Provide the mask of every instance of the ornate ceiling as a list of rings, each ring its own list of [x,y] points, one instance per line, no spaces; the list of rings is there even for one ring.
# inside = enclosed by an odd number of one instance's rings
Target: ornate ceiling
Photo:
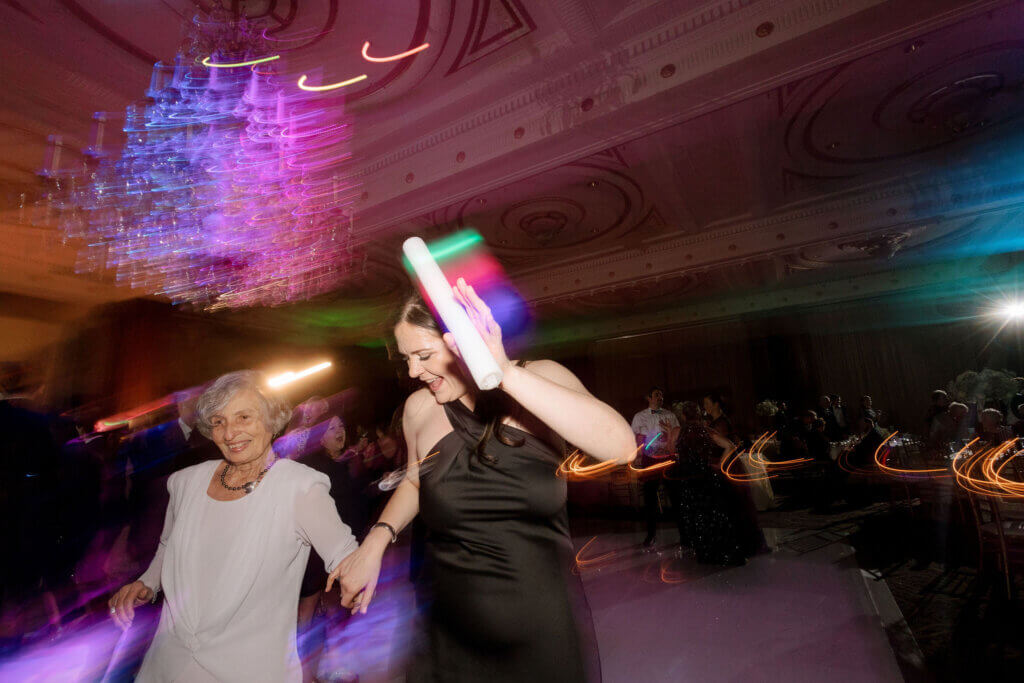
[[[1019,190],[1001,187],[983,171],[991,160],[978,150],[998,149],[1024,109],[1024,15],[1016,2],[937,0],[463,0],[309,0],[222,3],[264,20],[294,67],[316,82],[333,82],[366,72],[367,78],[346,91],[345,107],[355,120],[357,168],[363,190],[352,225],[365,257],[353,281],[324,299],[298,306],[224,315],[238,323],[293,330],[319,311],[362,311],[361,315],[329,317],[337,341],[365,335],[374,309],[386,306],[407,283],[397,258],[401,240],[412,233],[435,237],[467,226],[479,230],[540,317],[619,315],[640,309],[663,310],[689,300],[774,286],[808,270],[833,279],[852,263],[874,271],[978,228],[980,217],[1016,216]],[[49,134],[61,134],[69,160],[90,142],[92,111],[117,111],[144,93],[154,60],[173,60],[183,19],[214,3],[198,1],[8,0],[0,5],[0,70],[5,86],[0,105],[0,188],[5,206],[0,261],[0,292],[48,300],[90,304],[135,295],[101,279],[74,275],[74,252],[51,229],[19,222],[18,199],[36,188]],[[368,65],[358,51],[367,40],[376,54],[394,54],[429,41],[430,49],[401,61]],[[956,189],[965,177],[978,192],[969,196]]]

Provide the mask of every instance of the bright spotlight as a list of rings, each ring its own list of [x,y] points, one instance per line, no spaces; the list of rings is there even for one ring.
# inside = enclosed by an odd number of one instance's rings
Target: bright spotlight
[[[289,371],[273,377],[268,380],[269,387],[279,387],[293,382],[297,380],[325,369],[333,365],[329,362],[323,362],[300,371],[299,372]]]
[[[1015,302],[1004,305],[999,311],[1000,315],[1008,321],[1018,321],[1024,319],[1024,303],[1020,302]]]

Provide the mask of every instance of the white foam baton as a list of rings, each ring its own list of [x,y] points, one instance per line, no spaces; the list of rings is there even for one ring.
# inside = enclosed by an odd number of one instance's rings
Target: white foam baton
[[[479,332],[474,325],[463,307],[455,300],[451,286],[431,254],[425,242],[419,236],[406,239],[402,248],[415,274],[445,326],[453,335],[461,355],[478,387],[482,390],[497,389],[503,378],[503,374]]]

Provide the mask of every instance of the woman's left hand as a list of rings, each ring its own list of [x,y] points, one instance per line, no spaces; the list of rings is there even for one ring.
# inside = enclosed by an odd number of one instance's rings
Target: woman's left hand
[[[501,328],[495,320],[490,309],[486,304],[476,293],[472,286],[468,285],[464,278],[459,278],[456,285],[452,288],[455,299],[465,310],[500,368],[504,371],[510,364],[503,345]],[[461,357],[454,336],[450,333],[445,333],[443,337],[452,352]]]

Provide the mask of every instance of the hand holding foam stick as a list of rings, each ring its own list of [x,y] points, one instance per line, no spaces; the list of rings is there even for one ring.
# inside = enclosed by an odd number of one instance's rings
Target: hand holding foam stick
[[[412,236],[403,243],[403,250],[416,276],[449,333],[445,335],[447,341],[462,358],[479,388],[485,390],[497,388],[503,379],[503,372],[495,355],[505,364],[508,362],[502,346],[500,329],[487,306],[461,278],[457,288],[452,288],[421,238]]]

